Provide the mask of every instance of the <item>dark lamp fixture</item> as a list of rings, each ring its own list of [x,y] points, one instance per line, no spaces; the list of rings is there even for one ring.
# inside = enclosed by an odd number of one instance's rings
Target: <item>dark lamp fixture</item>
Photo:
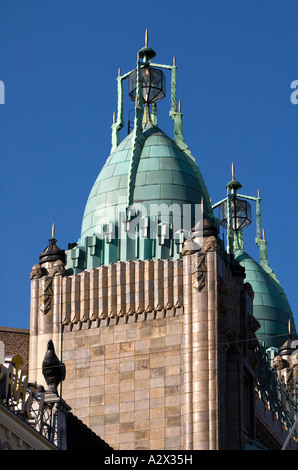
[[[141,79],[142,95],[145,105],[147,105],[158,102],[165,97],[165,77],[164,73],[160,70],[147,65],[141,68]],[[128,78],[129,95],[132,100],[135,101],[136,97],[137,80],[136,79],[137,72],[134,69],[130,74]]]
[[[232,196],[230,200],[230,210],[231,212],[230,217],[232,225],[232,229],[236,232],[246,227],[252,222],[251,211],[251,205],[247,201],[234,196]],[[219,205],[219,219],[220,223],[224,228],[228,228],[228,201],[226,200]]]

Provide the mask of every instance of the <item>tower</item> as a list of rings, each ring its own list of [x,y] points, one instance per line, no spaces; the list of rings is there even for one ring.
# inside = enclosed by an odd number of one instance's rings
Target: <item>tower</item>
[[[58,248],[54,230],[49,244],[32,270],[30,344],[30,378],[42,384],[41,363],[49,340],[53,341],[56,352],[67,368],[60,395],[70,404],[74,413],[115,449],[242,449],[247,436],[254,437],[254,379],[256,335],[259,325],[252,314],[253,290],[245,280],[244,269],[230,252],[226,251],[218,236],[218,224],[212,209],[208,192],[197,163],[183,137],[181,103],[177,107],[176,90],[177,66],[154,63],[155,52],[149,46],[146,32],[145,46],[138,52],[136,67],[133,71],[117,76],[118,108],[113,120],[111,153],[96,180],[87,201],[78,242],[69,246],[65,251]],[[164,70],[171,74],[170,99],[170,117],[175,125],[173,138],[168,137],[157,125],[157,102],[166,95]],[[129,84],[129,93],[135,104],[134,129],[121,142],[120,131],[123,127],[123,86],[126,79]]]

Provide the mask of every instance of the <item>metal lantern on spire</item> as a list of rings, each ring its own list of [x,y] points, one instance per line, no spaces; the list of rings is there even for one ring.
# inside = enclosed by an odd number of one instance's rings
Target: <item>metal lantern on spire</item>
[[[157,103],[165,97],[165,76],[162,70],[157,69],[146,65],[141,70],[141,77],[142,97],[145,105],[149,105],[153,103]],[[130,98],[134,101],[136,100],[137,80],[137,73],[134,69],[129,76],[129,94]]]
[[[230,201],[231,224],[231,228],[236,232],[248,226],[252,222],[251,211],[251,205],[245,200],[241,199],[234,194]],[[228,228],[228,201],[226,200],[220,204],[219,209],[219,217],[220,223],[224,228]]]
[[[251,206],[247,199],[257,200],[259,203],[259,198],[255,198],[242,195],[239,195],[238,191],[242,186],[235,178],[235,172],[234,163],[232,163],[232,180],[227,185],[227,197],[213,206],[213,210],[216,206],[219,211],[219,222],[227,231],[228,240],[227,249],[228,253],[233,252],[233,244],[237,247],[241,244],[242,234],[242,230],[252,223]]]
[[[148,30],[146,30],[145,37],[145,46],[138,53],[139,58],[142,59],[144,64],[141,68],[141,77],[140,77],[143,101],[147,106],[151,104],[156,103],[163,99],[166,96],[165,91],[165,76],[162,70],[150,66],[150,61],[156,55],[155,51],[148,46]],[[129,96],[134,102],[136,99],[138,85],[137,82],[137,71],[135,68],[129,75],[128,80]]]
[[[251,206],[247,200],[238,197],[237,192],[242,186],[239,182],[235,180],[235,174],[234,163],[232,163],[232,180],[227,185],[227,198],[223,202],[219,204],[219,216],[220,224],[225,228],[230,227],[233,231],[237,232],[248,226],[252,222],[251,211]]]

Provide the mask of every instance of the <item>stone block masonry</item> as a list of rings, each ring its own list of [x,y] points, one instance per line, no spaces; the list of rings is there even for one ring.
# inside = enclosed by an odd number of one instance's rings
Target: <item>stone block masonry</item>
[[[49,265],[40,276],[39,270],[33,271],[31,290],[30,359],[30,378],[42,384],[41,366],[48,340],[52,338],[58,357],[66,364],[66,377],[61,386],[61,396],[72,408],[72,412],[113,448],[121,450],[155,449],[162,450],[211,450],[227,448],[227,443],[234,448],[241,448],[243,439],[237,441],[230,436],[242,436],[244,413],[235,425],[231,412],[233,408],[232,397],[228,392],[227,381],[231,390],[239,388],[241,411],[244,405],[243,388],[244,367],[252,375],[253,351],[247,345],[246,336],[252,337],[250,313],[252,300],[248,287],[243,283],[243,271],[238,264],[226,266],[213,241],[207,238],[206,251],[193,251],[191,243],[187,245],[182,260],[155,260],[119,262],[73,275],[54,270],[55,266]],[[235,355],[239,365],[237,378],[230,373],[231,359]],[[232,347],[234,337],[244,339],[233,352]]]
[[[121,322],[113,325],[86,329],[65,326],[62,349],[67,372],[67,376],[62,389],[63,397],[71,406],[74,413],[115,449],[183,449],[183,358],[182,349],[183,321],[182,308],[165,316],[165,312],[155,311],[148,313],[144,321]]]

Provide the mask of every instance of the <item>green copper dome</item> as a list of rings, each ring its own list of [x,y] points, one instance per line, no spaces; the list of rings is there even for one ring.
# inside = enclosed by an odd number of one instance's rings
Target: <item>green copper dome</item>
[[[291,325],[291,331],[295,332],[295,326],[292,312],[284,292],[282,288],[271,271],[266,270],[266,266],[263,267],[255,261],[252,257],[242,250],[237,250],[235,253],[236,260],[245,268],[246,278],[246,282],[250,283],[254,291],[253,312],[254,316],[259,322],[261,326],[257,332],[257,336],[259,340],[265,343],[265,347],[275,347],[279,348],[284,342],[286,336],[289,332],[289,321]]]
[[[86,204],[82,222],[81,235],[77,244],[66,252],[67,267],[72,273],[120,261],[154,259],[176,259],[181,257],[182,244],[201,215],[202,199],[204,207],[204,215],[211,220],[213,216],[209,195],[197,164],[187,148],[183,150],[158,127],[150,122],[145,124],[142,131],[143,141],[139,154],[133,153],[135,138],[134,132],[130,133],[111,153],[95,181]],[[131,238],[125,228],[128,222],[137,220],[136,227],[138,235],[135,240]],[[139,210],[137,219],[129,218],[127,208]],[[152,209],[159,210],[153,214]],[[168,219],[168,225],[163,222]]]
[[[147,46],[138,53],[136,69],[121,76],[120,71],[117,80],[118,97],[117,118],[115,112],[112,127],[112,145],[110,155],[95,181],[86,204],[78,243],[71,245],[66,252],[66,265],[69,273],[75,273],[120,261],[128,261],[152,259],[176,259],[181,257],[183,241],[190,236],[190,230],[202,219],[202,209],[205,218],[214,223],[214,217],[207,189],[195,159],[184,140],[181,107],[180,101],[177,111],[176,94],[176,65],[174,60],[172,65],[150,64],[154,54]],[[174,123],[173,139],[167,136],[157,125],[157,102],[166,95],[164,75],[161,69],[171,71],[171,98],[170,117]],[[132,98],[135,103],[134,127],[132,131],[120,142],[120,131],[123,127],[123,82],[127,79],[133,90]]]
[[[182,214],[183,204],[201,204],[202,197],[206,206],[210,206],[209,197],[206,189],[201,180],[199,169],[195,162],[184,152],[162,131],[156,126],[147,123],[144,132],[145,140],[135,173],[135,183],[131,189],[132,195],[132,206],[136,207],[141,203],[149,213],[151,204],[165,204],[169,207],[174,204],[180,205]],[[107,224],[112,221],[117,221],[119,206],[125,207],[128,197],[130,164],[132,156],[132,146],[133,132],[127,136],[111,154],[104,165],[95,182],[88,199],[83,217],[80,244],[84,244],[84,239],[97,233],[101,233],[103,224]],[[190,222],[194,225],[195,219]]]
[[[227,231],[227,253],[234,258],[245,268],[246,280],[252,287],[254,292],[253,309],[253,314],[260,324],[260,329],[255,333],[266,348],[280,348],[289,332],[296,333],[294,318],[286,296],[277,278],[269,264],[267,253],[267,242],[264,228],[262,231],[261,216],[261,199],[259,189],[256,197],[238,193],[238,191],[242,186],[235,178],[235,167],[232,163],[232,179],[227,185],[227,194],[226,198],[212,206],[219,209],[219,222]],[[256,262],[244,249],[244,230],[252,222],[251,209],[250,205],[253,200],[255,202],[256,212],[256,236],[255,241],[259,248],[260,262]]]

